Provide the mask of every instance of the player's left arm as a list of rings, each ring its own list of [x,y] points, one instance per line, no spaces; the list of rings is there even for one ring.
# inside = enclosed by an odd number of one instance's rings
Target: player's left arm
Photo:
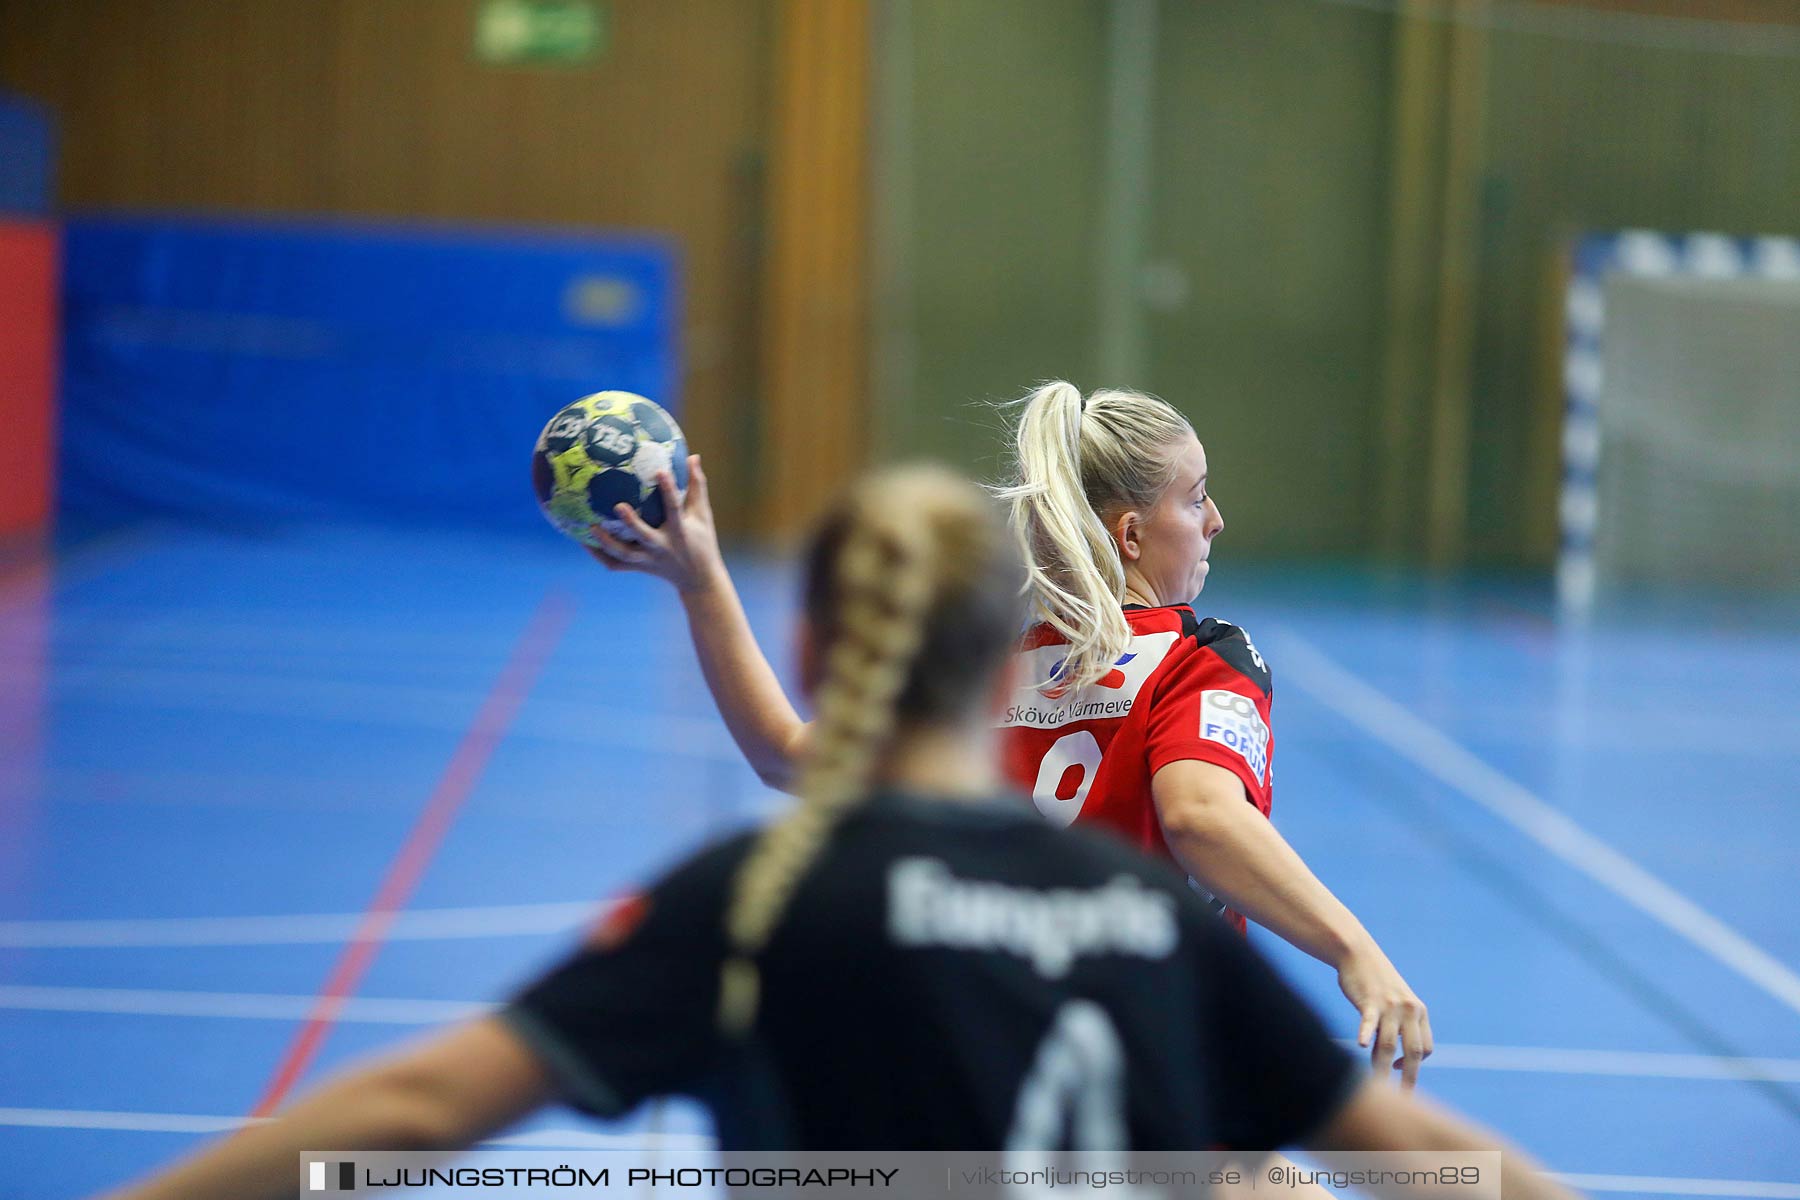
[[[1152,778],[1153,798],[1166,842],[1179,865],[1215,895],[1251,920],[1337,969],[1340,988],[1359,1012],[1358,1044],[1368,1046],[1377,1070],[1391,1062],[1409,1088],[1415,1083],[1420,1064],[1433,1050],[1428,1010],[1363,925],[1319,879],[1274,826],[1247,799],[1237,775],[1208,761],[1180,760],[1165,765]]]
[[[1336,969],[1340,988],[1359,1013],[1358,1044],[1368,1046],[1376,1069],[1398,1068],[1407,1087],[1415,1083],[1421,1061],[1432,1052],[1432,1036],[1426,1007],[1356,916],[1333,894],[1251,800],[1256,790],[1267,786],[1272,739],[1269,723],[1273,685],[1268,666],[1241,629],[1212,621],[1201,626],[1208,652],[1188,656],[1162,681],[1153,697],[1149,726],[1152,799],[1166,842],[1178,863],[1213,894],[1250,919]]]
[[[242,1129],[167,1170],[111,1195],[110,1200],[251,1200],[295,1195],[303,1151],[453,1151],[471,1145],[557,1099],[550,1073],[519,1036],[497,1019],[484,1018],[455,1027],[394,1055],[359,1067],[301,1097],[269,1121]]]

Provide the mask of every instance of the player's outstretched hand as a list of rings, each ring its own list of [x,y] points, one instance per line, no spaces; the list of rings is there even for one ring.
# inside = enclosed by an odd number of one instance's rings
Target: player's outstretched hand
[[[678,496],[671,471],[659,472],[656,482],[666,514],[662,527],[651,527],[629,504],[617,504],[613,515],[630,530],[631,539],[615,537],[596,524],[590,531],[600,545],[590,548],[591,555],[609,570],[641,571],[666,580],[685,593],[710,584],[724,572],[706,480],[699,455],[689,456],[690,481],[685,497]]]
[[[1339,969],[1339,988],[1361,1014],[1357,1043],[1370,1049],[1372,1067],[1380,1074],[1391,1068],[1400,1070],[1402,1086],[1410,1089],[1416,1084],[1420,1063],[1432,1053],[1432,1035],[1426,1006],[1415,994],[1382,951],[1371,943],[1363,952],[1352,954]],[[1396,1058],[1397,1047],[1403,1052]]]

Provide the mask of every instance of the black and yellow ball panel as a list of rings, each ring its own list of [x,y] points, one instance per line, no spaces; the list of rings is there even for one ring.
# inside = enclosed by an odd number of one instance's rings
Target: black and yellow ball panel
[[[590,531],[595,524],[618,536],[628,528],[613,514],[617,503],[631,504],[651,527],[661,526],[666,516],[661,496],[654,485],[657,471],[670,469],[679,494],[685,494],[689,477],[686,441],[673,417],[651,400],[631,393],[611,391],[585,396],[562,409],[548,422],[536,445],[532,465],[533,486],[540,506],[551,524],[566,535],[589,546],[597,544]]]

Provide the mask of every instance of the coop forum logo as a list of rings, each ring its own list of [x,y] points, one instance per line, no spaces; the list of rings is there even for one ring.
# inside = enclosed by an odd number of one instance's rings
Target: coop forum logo
[[[356,1164],[350,1161],[336,1162],[315,1161],[308,1164],[308,1192],[356,1191]]]

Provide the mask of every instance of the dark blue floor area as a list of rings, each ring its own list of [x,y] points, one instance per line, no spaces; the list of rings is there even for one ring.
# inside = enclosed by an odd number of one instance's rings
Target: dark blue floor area
[[[716,721],[671,594],[657,581],[607,574],[557,539],[302,527],[254,537],[155,527],[98,540],[42,570],[0,574],[0,1146],[8,1196],[57,1200],[118,1182],[195,1144],[206,1118],[236,1119],[253,1104],[544,597],[568,594],[576,613],[307,1078],[431,1026],[447,1002],[492,1003],[564,950],[593,905],[772,803]],[[1800,983],[1800,804],[1800,630],[1764,605],[1725,597],[1686,610],[1617,604],[1584,630],[1557,625],[1539,589],[1509,581],[1440,583],[1321,570],[1241,569],[1222,562],[1201,607],[1247,626],[1276,672],[1276,822],[1321,876],[1359,914],[1430,1006],[1441,1056],[1425,1068],[1424,1089],[1522,1142],[1559,1172],[1649,1179],[1594,1184],[1608,1194],[1800,1195],[1800,1007],[1783,978]],[[793,588],[785,563],[737,564],[754,622],[783,655]],[[1718,922],[1753,953],[1722,950],[1631,892],[1611,854]],[[1355,1024],[1329,970],[1262,935],[1258,940],[1346,1038]],[[1519,817],[1537,802],[1592,838],[1556,848]],[[614,1128],[704,1131],[695,1109],[674,1105]],[[567,1113],[551,1113],[531,1128],[606,1132]],[[1765,1060],[1749,1082],[1719,1065],[1737,1057]]]

